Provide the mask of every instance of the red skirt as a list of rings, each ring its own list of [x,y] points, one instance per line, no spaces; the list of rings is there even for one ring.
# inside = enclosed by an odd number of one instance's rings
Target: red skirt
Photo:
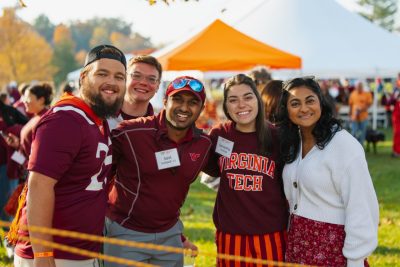
[[[290,228],[288,234],[287,247],[285,257],[286,262],[287,262],[318,266],[339,267],[346,267],[347,261],[342,252],[344,244],[345,236],[344,225],[334,224],[316,221],[292,214],[291,219]],[[363,266],[369,266],[366,260]]]

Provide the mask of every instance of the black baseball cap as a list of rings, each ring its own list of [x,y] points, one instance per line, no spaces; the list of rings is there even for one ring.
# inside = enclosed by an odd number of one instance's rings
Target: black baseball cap
[[[86,56],[84,67],[85,67],[93,62],[103,58],[113,59],[118,61],[122,63],[126,70],[126,59],[124,53],[120,50],[114,46],[110,45],[101,45],[94,47]],[[108,51],[102,51],[107,48],[113,49],[117,52],[115,53],[111,53]]]

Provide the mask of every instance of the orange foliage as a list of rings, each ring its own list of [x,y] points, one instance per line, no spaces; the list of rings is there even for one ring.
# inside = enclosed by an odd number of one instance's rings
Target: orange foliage
[[[51,66],[52,50],[49,44],[37,33],[33,30],[31,26],[17,17],[13,8],[4,9],[3,16],[0,17],[0,84],[4,84],[12,80],[20,82],[35,80],[51,80],[55,69]]]

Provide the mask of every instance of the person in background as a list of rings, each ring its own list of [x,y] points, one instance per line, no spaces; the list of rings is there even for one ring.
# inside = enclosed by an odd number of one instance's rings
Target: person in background
[[[205,89],[202,83],[198,80],[188,76],[183,76],[175,79],[168,85],[164,100],[164,109],[157,115],[129,120],[125,120],[112,132],[113,164],[116,171],[115,180],[109,195],[109,204],[106,221],[106,236],[148,243],[171,246],[180,248],[187,247],[188,239],[182,239],[183,225],[180,219],[180,209],[184,203],[190,186],[196,179],[198,174],[207,162],[211,141],[201,130],[195,127],[195,123],[204,107],[206,96]],[[183,255],[169,252],[127,247],[105,244],[104,249],[105,254],[131,259],[142,262],[167,267],[177,267],[183,265]],[[122,266],[114,263],[106,262],[104,266],[111,267]],[[192,244],[191,249],[197,251],[197,247]]]
[[[284,191],[290,207],[290,224],[285,258],[287,262],[319,266],[353,267],[369,266],[365,260],[374,250],[377,245],[377,235],[379,219],[379,208],[377,198],[369,171],[363,148],[357,140],[341,127],[340,122],[334,118],[332,108],[326,101],[317,82],[310,78],[295,78],[284,83],[284,90],[281,103],[281,115],[282,121],[280,128],[282,160],[286,163],[283,171]]]
[[[7,144],[22,155],[20,162],[13,161],[13,166],[18,173],[17,177],[23,177],[24,170],[27,166],[27,162],[31,151],[31,146],[33,138],[33,133],[34,129],[38,123],[42,115],[47,111],[52,99],[53,92],[53,88],[49,83],[43,82],[39,82],[30,86],[24,90],[24,94],[21,98],[25,106],[25,109],[28,113],[34,115],[27,124],[25,124],[21,130],[20,136],[14,135],[13,133],[9,133],[6,140]]]
[[[238,74],[227,81],[224,86],[223,110],[229,121],[218,125],[211,130],[210,135],[213,145],[207,167],[202,170],[213,177],[220,176],[221,178],[213,213],[213,219],[216,229],[216,244],[218,253],[274,261],[284,261],[286,232],[288,216],[286,200],[284,194],[281,174],[282,168],[279,162],[279,144],[275,128],[265,120],[264,111],[264,105],[255,84],[251,78],[243,74]],[[244,264],[238,261],[218,259],[217,266],[238,266]]]
[[[350,80],[346,79],[344,79],[343,84],[343,86],[339,87],[339,91],[338,94],[335,99],[337,104],[341,105],[340,106],[344,105],[348,105],[348,100],[350,93],[354,90],[354,86],[350,83]]]
[[[382,96],[380,101],[381,105],[385,107],[386,114],[388,127],[392,127],[392,115],[394,107],[396,101],[394,97],[395,94],[390,92],[385,88],[383,88]]]
[[[10,99],[8,93],[4,92],[0,93],[0,101],[6,105],[10,105]]]
[[[35,126],[38,122],[41,116],[47,111],[52,99],[53,91],[52,85],[48,83],[44,82],[37,82],[32,85],[27,87],[24,91],[22,99],[25,106],[25,110],[29,113],[33,114],[33,116],[27,124],[22,128],[21,133],[21,139],[13,134],[9,134],[9,145],[15,148],[21,148],[24,155],[29,156],[31,148],[32,136],[33,130]]]
[[[400,158],[400,92],[398,91],[394,93],[394,109],[392,115],[393,138],[393,146],[392,157],[399,158]]]
[[[272,80],[268,82],[267,83],[264,88],[261,92],[261,97],[264,104],[265,112],[265,118],[271,123],[275,125],[280,123],[279,122],[278,115],[280,99],[282,94],[282,83],[284,83],[280,80]]]
[[[80,88],[79,97],[67,93],[47,112],[40,119],[33,132],[33,140],[28,165],[29,174],[28,179],[28,189],[26,205],[22,210],[20,225],[33,225],[80,232],[99,236],[103,234],[107,197],[106,183],[111,167],[112,153],[108,125],[105,119],[115,114],[120,109],[125,92],[126,74],[126,60],[124,54],[116,47],[109,45],[101,45],[92,49],[86,56],[84,67],[81,72],[79,80]],[[52,248],[34,241],[38,239],[50,241],[97,253],[101,251],[101,244],[97,242],[50,235],[36,232],[28,232],[21,227],[17,235],[29,237],[32,242],[19,239],[15,248],[14,266],[19,267],[74,267],[99,266],[96,259]]]
[[[400,71],[397,75],[396,81],[395,84],[395,88],[399,90],[400,90]]]
[[[10,103],[12,106],[15,102],[19,100],[21,96],[18,90],[17,82],[16,81],[12,81],[7,85],[6,90],[7,88],[7,92],[10,98]]]
[[[331,108],[333,112],[333,116],[336,117],[337,117],[338,114],[337,109],[336,102],[335,98],[331,95],[329,90],[329,88],[330,90],[328,81],[324,80],[319,81],[319,85],[321,89],[322,94],[328,104]],[[337,91],[339,95],[339,90],[340,89],[337,89],[338,91]]]
[[[21,98],[26,106],[26,111],[34,116],[22,127],[19,136],[18,136],[10,132],[6,140],[7,144],[13,149],[8,153],[11,153],[14,160],[9,161],[7,172],[9,176],[19,181],[19,185],[11,196],[4,210],[9,214],[16,217],[14,219],[7,238],[9,245],[16,245],[12,241],[15,236],[9,235],[11,233],[17,234],[16,229],[18,229],[20,214],[20,210],[18,206],[22,207],[25,203],[26,196],[27,184],[25,183],[27,163],[30,155],[34,129],[38,123],[42,115],[47,111],[52,99],[53,89],[49,83],[41,82],[43,83],[36,83],[24,90],[24,94]]]
[[[251,77],[255,83],[259,92],[261,92],[267,83],[268,81],[272,80],[271,74],[269,72],[267,68],[259,66],[252,69],[249,73],[249,77]]]
[[[74,83],[75,82],[65,82],[60,85],[60,91],[63,95],[65,93],[72,94],[76,94],[77,89]]]
[[[368,123],[369,117],[368,110],[372,103],[372,94],[364,90],[362,82],[357,82],[355,90],[350,94],[349,101],[349,114],[351,122],[351,134],[359,141],[361,145],[364,145]]]
[[[26,108],[22,98],[23,98],[25,91],[30,85],[29,83],[21,83],[18,88],[18,91],[21,96],[21,98],[13,104],[13,108],[14,107],[21,112],[24,116],[31,117],[31,115],[26,112]]]
[[[19,134],[20,131],[23,125],[27,123],[28,119],[15,108],[0,101],[0,130],[2,137],[0,137],[0,220],[9,220],[12,218],[6,214],[3,208],[7,202],[12,193],[18,184],[18,179],[12,179],[7,173],[8,165],[12,162],[9,151],[10,149],[6,142],[9,133]]]

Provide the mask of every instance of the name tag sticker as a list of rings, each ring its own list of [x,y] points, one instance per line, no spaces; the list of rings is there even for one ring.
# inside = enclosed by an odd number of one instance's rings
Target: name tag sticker
[[[11,155],[11,159],[21,165],[25,164],[26,158],[23,154],[18,151],[16,151]]]
[[[159,170],[175,167],[180,166],[180,162],[177,150],[176,148],[172,148],[174,149],[170,149],[166,150],[157,152],[155,154],[158,167]]]
[[[217,144],[216,147],[215,152],[221,155],[229,158],[232,152],[234,144],[235,143],[231,141],[220,136],[218,136]]]

